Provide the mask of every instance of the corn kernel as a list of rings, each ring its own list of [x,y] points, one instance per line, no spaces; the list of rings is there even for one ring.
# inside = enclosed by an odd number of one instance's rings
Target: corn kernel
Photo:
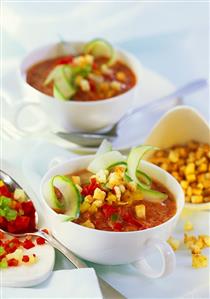
[[[80,185],[81,183],[80,177],[78,176],[72,176],[71,178],[74,183],[75,184],[76,184]]]
[[[100,200],[98,199],[96,200],[91,204],[96,207],[97,207],[97,208],[102,206],[103,204],[103,200]]]
[[[192,188],[190,186],[188,187],[186,192],[189,197],[191,197],[192,193]]]
[[[81,80],[79,85],[82,90],[83,91],[88,92],[86,91],[90,91],[90,85],[88,81],[89,80],[83,79]]]
[[[167,241],[174,251],[176,251],[180,246],[180,241],[174,238],[171,237],[167,240],[169,241]]]
[[[117,72],[116,75],[116,79],[122,82],[125,82],[126,78],[126,77],[125,73],[120,71],[121,72]]]
[[[0,182],[0,187],[4,186],[4,183],[1,179]]]
[[[78,75],[77,77],[76,75],[75,81],[74,81],[77,86],[80,86],[80,84],[83,79],[84,78],[80,75]]]
[[[97,212],[98,208],[94,205],[91,205],[88,211],[92,214]]]
[[[140,205],[136,205],[135,208],[135,212],[137,217],[140,218],[145,218],[146,216],[146,210],[145,205],[141,204]]]
[[[191,196],[191,202],[194,203],[202,203],[203,201],[203,196],[199,195],[195,195]]]
[[[179,157],[178,153],[174,151],[170,151],[169,156],[170,157],[168,157],[170,161],[174,163],[178,162]]]
[[[87,220],[80,225],[82,225],[89,228],[95,228],[94,224],[88,219],[89,220]]]
[[[101,72],[106,75],[108,75],[112,74],[113,70],[112,72],[112,68],[111,70],[106,64],[102,64],[101,68]]]
[[[89,210],[90,206],[90,203],[89,203],[85,201],[80,205],[80,212],[83,213]]]
[[[186,178],[188,182],[192,182],[196,181],[196,177],[195,174],[190,174],[186,176]]]
[[[195,268],[199,268],[206,267],[208,266],[208,262],[207,257],[201,254],[192,254],[192,267]]]
[[[199,235],[199,238],[203,241],[204,245],[204,247],[210,247],[210,236],[206,235]]]
[[[98,200],[102,200],[103,201],[104,200],[106,196],[106,192],[105,192],[98,188],[96,188],[93,195],[93,198],[97,200],[98,198]]]
[[[189,185],[190,184],[186,181],[184,180],[183,179],[180,183],[183,189],[187,189]]]
[[[191,222],[189,220],[185,222],[184,227],[184,231],[189,231],[193,230],[193,226]]]
[[[109,204],[113,204],[112,203],[117,201],[117,199],[115,195],[110,192],[109,193],[106,199],[106,200]]]
[[[112,81],[110,85],[111,87],[112,88],[117,91],[120,91],[121,89],[121,83],[117,81]]]
[[[185,171],[185,175],[188,176],[190,174],[194,174],[195,170],[195,166],[194,163],[190,163],[186,166]]]
[[[86,197],[85,195],[84,202],[92,203],[94,200],[92,196],[91,195],[87,195]]]
[[[197,188],[193,188],[192,190],[192,194],[195,195],[201,195],[202,194],[202,190]]]
[[[207,165],[208,164],[203,164],[199,165],[199,166],[197,170],[199,171],[197,172],[206,172],[208,168]]]
[[[92,55],[87,54],[83,57],[85,58],[85,62],[88,64],[93,64],[94,58]]]

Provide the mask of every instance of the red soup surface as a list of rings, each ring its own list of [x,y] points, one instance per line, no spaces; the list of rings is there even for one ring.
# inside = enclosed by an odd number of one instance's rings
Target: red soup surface
[[[90,208],[85,211],[80,211],[80,217],[73,221],[78,224],[90,227],[87,223],[91,223],[92,227],[99,230],[112,231],[135,231],[153,227],[162,224],[171,218],[176,212],[176,202],[173,196],[166,187],[156,181],[152,181],[152,189],[165,193],[168,195],[167,199],[161,203],[155,203],[150,201],[145,198],[142,198],[142,194],[140,190],[132,191],[127,189],[122,195],[120,201],[116,201],[110,204],[110,202],[106,200],[111,195],[110,190],[102,205],[95,211]],[[81,194],[85,197],[94,193],[94,189],[98,188],[103,191],[107,192],[103,185],[98,184],[94,179],[90,179],[91,173],[86,170],[79,171],[81,172],[68,175],[70,178],[76,176],[80,177],[82,189]],[[137,216],[136,208],[140,206],[144,211],[143,216]],[[115,194],[115,190],[113,190],[113,194]]]
[[[94,61],[88,74],[84,76],[86,83],[85,88],[80,84],[81,80],[81,76],[79,75],[75,78],[74,85],[76,89],[76,93],[72,96],[71,100],[80,101],[93,101],[107,99],[124,93],[134,87],[136,83],[136,78],[133,72],[127,65],[122,62],[118,60],[111,66],[109,68],[105,67],[101,67],[108,61],[105,57],[94,58]],[[45,81],[50,72],[58,65],[63,64],[68,64],[73,67],[75,67],[74,60],[77,56],[62,56],[56,58],[45,60],[38,63],[29,68],[27,72],[27,83],[33,87],[46,95],[53,96],[53,82],[47,85],[44,84]]]

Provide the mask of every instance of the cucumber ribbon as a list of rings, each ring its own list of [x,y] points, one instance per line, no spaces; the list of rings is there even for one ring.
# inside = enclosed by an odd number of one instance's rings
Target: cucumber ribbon
[[[151,150],[155,150],[158,148],[151,146],[141,146],[133,148],[132,149],[129,154],[127,161],[127,176],[131,178],[132,181],[136,182],[139,188],[147,200],[151,201],[152,202],[161,202],[165,200],[168,197],[167,194],[154,190],[150,189],[151,187],[151,181],[150,177],[146,174],[139,170],[140,164],[140,162],[145,154],[149,151]],[[144,181],[143,183],[142,181],[142,176]],[[140,176],[141,180],[138,180]]]
[[[80,193],[76,186],[72,181],[71,179],[65,176],[57,175],[53,177],[52,177],[50,181],[50,202],[51,208],[52,208],[61,213],[66,213],[64,214],[68,216],[64,219],[66,220],[71,220],[75,219],[79,216],[80,208],[80,204],[82,200],[82,198]],[[61,194],[63,196],[59,199],[56,194],[55,188],[57,188]]]

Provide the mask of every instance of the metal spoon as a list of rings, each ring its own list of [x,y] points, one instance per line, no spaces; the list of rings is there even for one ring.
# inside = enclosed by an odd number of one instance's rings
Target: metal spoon
[[[122,123],[123,123],[130,118],[136,113],[141,112],[140,118],[144,117],[150,117],[151,110],[160,110],[162,107],[162,105],[170,105],[172,100],[176,99],[181,98],[207,86],[209,82],[205,79],[198,79],[183,86],[179,88],[175,91],[170,94],[146,104],[136,108],[132,110],[122,117],[119,122],[112,127],[112,129],[104,133],[90,133],[70,132],[72,133],[57,132],[56,135],[66,140],[85,147],[98,147],[105,138],[112,143],[118,136],[117,132]],[[140,119],[139,122],[140,124]]]
[[[50,233],[48,234],[42,230],[38,229],[34,232],[30,232],[15,234],[5,231],[4,230],[0,228],[0,231],[7,234],[8,235],[19,238],[19,237],[36,236],[44,238],[49,244],[58,250],[77,268],[88,268],[88,265],[77,257]],[[106,282],[101,278],[99,276],[98,279],[101,289],[103,296],[103,298],[109,299],[113,298],[114,299],[127,299],[123,295]],[[23,189],[22,188],[13,178],[12,178],[7,174],[4,171],[0,170],[0,180],[1,180],[7,184],[12,192],[17,188]],[[36,225],[38,222],[38,215],[36,212]],[[28,199],[29,199],[29,196],[25,193]]]

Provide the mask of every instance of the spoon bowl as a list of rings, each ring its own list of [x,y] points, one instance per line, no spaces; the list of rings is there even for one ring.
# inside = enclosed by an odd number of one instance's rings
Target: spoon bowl
[[[40,229],[35,230],[37,231],[32,232],[16,233],[18,234],[11,233],[4,230],[0,227],[0,231],[8,235],[8,236],[17,237],[17,238],[30,236],[41,237],[45,239],[50,245],[58,250],[77,268],[87,268],[88,266],[85,262],[81,260],[77,257],[68,249],[60,242],[50,233],[46,233],[46,232]],[[98,280],[103,294],[103,298],[107,299],[105,298],[125,299],[125,297],[106,282],[98,276]],[[0,170],[0,180],[1,180],[9,187],[12,192],[17,188],[23,189],[22,188],[11,176],[10,176],[6,173],[4,171]],[[38,222],[38,215],[36,212],[36,225]],[[25,192],[27,199],[29,199],[29,196]]]

